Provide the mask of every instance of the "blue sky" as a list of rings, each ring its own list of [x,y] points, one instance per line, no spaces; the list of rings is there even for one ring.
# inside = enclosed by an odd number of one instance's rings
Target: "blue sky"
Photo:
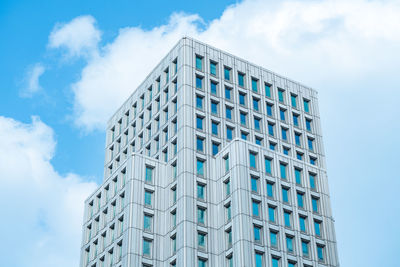
[[[106,120],[182,35],[189,35],[308,85],[318,90],[333,212],[335,220],[341,266],[398,266],[395,256],[400,250],[399,240],[400,230],[396,224],[400,217],[398,196],[400,180],[396,167],[400,162],[396,152],[400,149],[398,134],[400,129],[398,101],[400,97],[398,72],[400,66],[400,5],[398,1],[368,1],[364,0],[344,1],[176,1],[82,1],[16,1],[2,0],[0,6],[0,98],[0,201],[7,204],[2,212],[8,220],[0,222],[0,235],[5,242],[0,243],[0,255],[6,266],[76,266],[79,254],[83,201],[102,180],[105,136],[104,127]],[[20,256],[20,250],[26,251],[25,257]]]

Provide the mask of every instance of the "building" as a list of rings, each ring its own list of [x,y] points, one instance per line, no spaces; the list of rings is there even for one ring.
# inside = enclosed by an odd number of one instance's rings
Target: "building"
[[[339,266],[334,227],[330,202],[316,91],[234,56],[190,38],[181,39],[110,119],[107,127],[106,150],[103,184],[86,200],[81,251],[81,266],[97,267],[178,266],[202,267],[227,266],[241,267],[256,266],[305,266]]]

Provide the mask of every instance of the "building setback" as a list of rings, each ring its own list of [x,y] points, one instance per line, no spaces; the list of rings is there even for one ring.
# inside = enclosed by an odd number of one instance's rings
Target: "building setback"
[[[103,184],[85,201],[85,209],[80,266],[89,267],[185,266],[196,267],[232,266],[236,267],[263,266],[282,267],[339,266],[329,193],[317,98],[317,91],[191,38],[186,37],[181,39],[110,119],[107,126],[106,149]]]

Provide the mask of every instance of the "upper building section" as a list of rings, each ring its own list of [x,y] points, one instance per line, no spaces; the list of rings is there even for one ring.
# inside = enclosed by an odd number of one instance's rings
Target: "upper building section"
[[[190,146],[199,152],[212,156],[218,153],[227,142],[238,137],[268,148],[275,152],[309,164],[324,168],[324,158],[317,102],[317,93],[311,89],[249,62],[185,36],[177,44],[146,78],[109,121],[107,128],[105,171],[105,178],[111,175],[126,158],[129,153],[136,152],[172,163],[179,148]],[[177,133],[184,126],[195,130],[189,134],[182,134],[179,140]]]

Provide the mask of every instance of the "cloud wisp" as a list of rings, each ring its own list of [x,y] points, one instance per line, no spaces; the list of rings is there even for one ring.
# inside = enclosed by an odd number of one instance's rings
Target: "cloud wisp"
[[[24,87],[21,89],[20,94],[21,97],[29,98],[31,97],[42,90],[43,90],[39,82],[40,77],[44,74],[45,70],[45,69],[44,65],[40,63],[37,63],[30,67],[29,67],[24,79]]]

